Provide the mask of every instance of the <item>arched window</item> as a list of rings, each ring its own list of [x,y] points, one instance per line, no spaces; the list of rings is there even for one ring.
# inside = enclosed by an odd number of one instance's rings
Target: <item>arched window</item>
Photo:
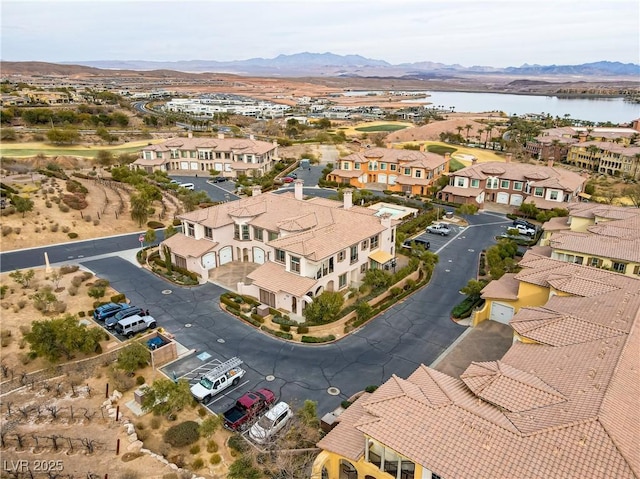
[[[356,469],[353,464],[346,460],[342,459],[340,461],[340,472],[339,479],[358,479],[358,474]]]

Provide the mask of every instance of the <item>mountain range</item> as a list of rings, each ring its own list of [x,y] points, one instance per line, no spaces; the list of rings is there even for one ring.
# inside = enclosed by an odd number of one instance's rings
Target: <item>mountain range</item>
[[[282,54],[274,58],[253,58],[244,60],[224,61],[202,60],[176,61],[157,61],[135,60],[126,61],[110,60],[70,62],[63,63],[89,66],[104,69],[133,70],[157,70],[161,69],[199,73],[207,72],[267,76],[288,76],[292,77],[309,76],[354,76],[358,77],[379,76],[418,78],[443,78],[462,75],[485,75],[490,74],[522,76],[541,75],[547,76],[606,77],[633,77],[640,80],[640,64],[603,61],[574,65],[531,65],[525,64],[519,67],[500,68],[488,66],[476,66],[467,67],[457,64],[445,64],[426,61],[411,63],[392,64],[383,60],[370,59],[359,55],[339,55],[331,53],[314,53],[304,52],[288,55]]]

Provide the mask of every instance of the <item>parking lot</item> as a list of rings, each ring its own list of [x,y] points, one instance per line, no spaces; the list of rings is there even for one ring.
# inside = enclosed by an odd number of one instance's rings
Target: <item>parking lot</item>
[[[236,185],[234,181],[230,180],[218,183],[213,183],[209,178],[188,176],[171,176],[170,178],[181,183],[193,183],[195,191],[205,191],[213,202],[221,202],[235,200],[239,198],[235,195]]]
[[[430,251],[437,253],[451,241],[458,238],[463,239],[465,238],[464,234],[458,235],[459,233],[463,233],[467,227],[447,223],[451,232],[446,236],[442,236],[438,234],[429,233],[425,231],[417,235],[412,236],[411,239],[419,239],[427,241],[430,243]]]

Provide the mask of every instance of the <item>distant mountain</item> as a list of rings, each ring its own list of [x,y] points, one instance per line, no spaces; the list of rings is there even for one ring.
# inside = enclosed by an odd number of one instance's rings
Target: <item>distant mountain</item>
[[[382,60],[371,59],[358,55],[339,55],[328,52],[322,53],[303,52],[289,55],[283,54],[271,59],[259,58],[223,62],[219,61],[197,60],[170,62],[144,61],[84,61],[72,63],[103,69],[158,70],[162,69],[186,72],[210,72],[268,76],[330,76],[367,77],[374,76],[432,78],[456,75],[498,74],[539,76],[616,77],[633,77],[640,80],[640,65],[636,64],[604,61],[575,65],[531,65],[525,64],[519,67],[500,68],[476,65],[468,68],[455,63],[451,65],[426,61],[394,65]]]

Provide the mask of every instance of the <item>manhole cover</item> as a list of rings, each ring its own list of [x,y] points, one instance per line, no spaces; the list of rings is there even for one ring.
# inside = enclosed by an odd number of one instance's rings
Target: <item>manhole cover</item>
[[[266,381],[271,382],[275,380],[275,376],[273,375],[268,375],[265,377]]]
[[[187,323],[183,326],[186,328],[191,328],[192,326],[192,324],[191,323]]]
[[[223,338],[219,338],[218,337],[217,342],[222,344],[226,342],[225,341]]]
[[[340,390],[338,388],[334,387],[330,387],[326,390],[329,395],[336,396],[340,394]]]
[[[172,294],[172,290],[165,289],[167,290],[162,290],[161,294],[166,295]]]

